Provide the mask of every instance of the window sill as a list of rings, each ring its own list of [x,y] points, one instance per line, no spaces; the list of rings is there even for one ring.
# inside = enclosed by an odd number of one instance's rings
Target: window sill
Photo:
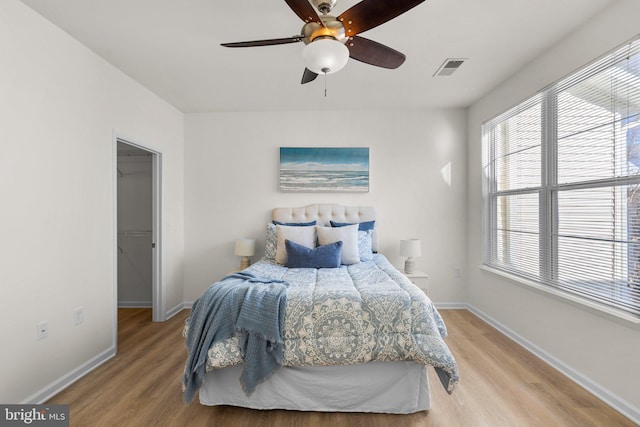
[[[537,292],[563,302],[567,303],[608,320],[614,321],[624,326],[632,328],[640,331],[640,317],[624,311],[582,298],[578,296],[525,279],[516,276],[500,270],[483,265],[480,265],[480,270],[499,276],[512,282],[518,285]]]

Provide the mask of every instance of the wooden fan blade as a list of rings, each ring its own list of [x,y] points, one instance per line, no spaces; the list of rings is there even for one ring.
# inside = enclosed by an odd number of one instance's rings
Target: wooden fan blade
[[[306,23],[312,22],[316,22],[324,26],[324,24],[313,7],[308,0],[284,0],[294,12]]]
[[[353,36],[373,28],[398,16],[425,1],[426,0],[363,0],[341,14],[338,18],[345,26],[345,31],[347,36]]]
[[[226,47],[234,48],[243,47],[252,47],[267,46],[285,44],[294,43],[302,41],[303,37],[299,35],[291,37],[285,38],[271,39],[252,41],[238,42],[226,43],[222,43],[221,46]]]
[[[318,75],[314,72],[310,71],[309,69],[305,68],[304,72],[302,77],[301,84],[305,84],[310,82],[316,79]]]
[[[406,59],[405,55],[387,46],[360,36],[355,36],[346,43],[350,54],[350,58],[372,65],[384,68],[393,69],[398,68]]]

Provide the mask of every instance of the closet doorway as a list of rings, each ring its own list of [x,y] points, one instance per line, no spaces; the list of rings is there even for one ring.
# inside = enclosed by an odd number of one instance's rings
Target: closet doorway
[[[161,189],[161,154],[126,140],[116,138],[116,228],[116,290],[115,294],[117,319],[117,308],[152,308],[152,321],[165,321],[160,262],[161,246],[161,205],[160,201]]]

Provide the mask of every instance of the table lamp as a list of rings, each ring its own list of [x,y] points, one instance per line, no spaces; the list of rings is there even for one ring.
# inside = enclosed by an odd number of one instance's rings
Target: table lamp
[[[421,243],[420,239],[413,238],[413,239],[400,240],[400,256],[407,258],[404,265],[404,272],[408,274],[412,274],[415,269],[415,264],[414,257],[418,257],[421,256]]]
[[[255,240],[243,238],[236,240],[234,254],[241,257],[240,269],[242,270],[249,267],[252,264],[249,258],[255,254]]]

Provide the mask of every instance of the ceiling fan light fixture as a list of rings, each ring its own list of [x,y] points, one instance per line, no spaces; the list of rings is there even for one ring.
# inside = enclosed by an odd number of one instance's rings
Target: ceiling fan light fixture
[[[302,53],[303,61],[307,69],[317,74],[329,74],[334,73],[342,69],[346,64],[349,58],[349,50],[344,44],[337,40],[332,38],[323,38],[314,40],[305,46]]]

